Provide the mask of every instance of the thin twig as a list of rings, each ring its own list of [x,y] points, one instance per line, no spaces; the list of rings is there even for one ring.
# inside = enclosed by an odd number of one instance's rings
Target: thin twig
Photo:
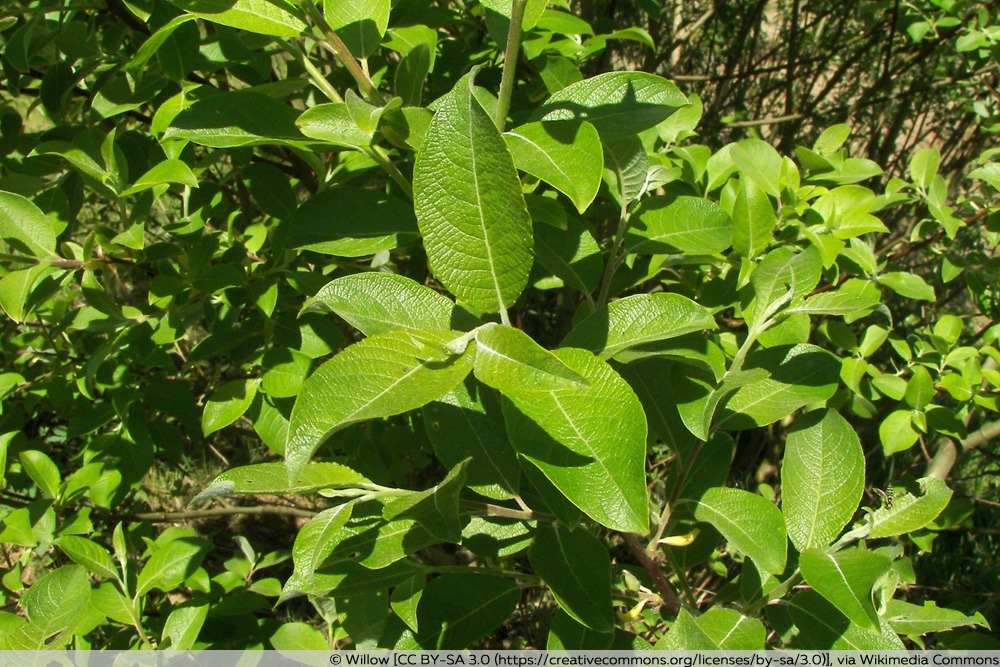
[[[680,603],[676,593],[664,576],[659,566],[648,554],[640,542],[638,535],[631,533],[622,533],[622,538],[635,557],[651,577],[666,608],[672,616],[676,616],[680,610]]]
[[[179,522],[224,516],[241,515],[264,515],[273,514],[309,518],[315,516],[318,512],[297,508],[267,505],[267,506],[235,507],[224,507],[201,510],[191,510],[172,512],[156,512],[136,513],[128,516],[135,520],[158,522]]]

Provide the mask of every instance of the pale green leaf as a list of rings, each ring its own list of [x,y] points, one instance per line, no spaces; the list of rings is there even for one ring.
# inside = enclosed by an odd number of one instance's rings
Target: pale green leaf
[[[202,417],[202,431],[206,436],[233,423],[244,414],[251,404],[256,394],[260,383],[259,379],[232,380],[223,385],[206,401]]]
[[[22,322],[32,312],[32,305],[29,301],[34,288],[41,278],[50,274],[54,271],[47,262],[41,262],[29,268],[12,271],[0,279],[0,306],[9,317],[17,322]]]
[[[806,414],[797,419],[787,437],[781,472],[782,506],[790,539],[800,552],[812,547],[824,547],[830,544],[853,517],[863,494],[865,465],[864,452],[857,434],[847,421],[836,410],[821,410]]]
[[[554,353],[563,363],[590,383],[589,387],[560,389],[548,392],[528,391],[506,393],[514,408],[505,411],[509,437],[516,450],[532,463],[574,504],[596,521],[614,530],[645,533],[648,527],[648,498],[645,480],[646,422],[641,403],[627,384],[609,365],[583,350],[566,348]]]
[[[394,613],[414,632],[418,632],[419,628],[418,608],[426,583],[426,574],[421,572],[412,576],[394,588],[390,598],[390,605]]]
[[[695,503],[694,516],[698,521],[711,524],[723,535],[733,548],[750,558],[761,571],[778,575],[784,570],[787,556],[787,535],[784,517],[774,504],[761,496],[739,489],[724,487],[716,487],[707,490],[697,501],[686,501]]]
[[[677,617],[671,625],[668,631],[654,646],[656,650],[679,651],[687,651],[704,650],[713,651],[719,649],[718,642],[709,637],[699,626],[697,620],[685,609],[681,609]]]
[[[852,623],[831,604],[815,591],[807,590],[782,603],[787,606],[791,619],[798,630],[790,647],[821,650],[851,650],[864,651],[887,650],[893,651],[904,650],[905,646],[895,633],[885,623],[876,631],[868,630]]]
[[[1000,163],[996,162],[988,162],[982,166],[969,172],[967,178],[971,178],[980,179],[987,182],[995,189],[1000,191]]]
[[[63,535],[55,540],[55,544],[66,553],[73,562],[81,565],[94,574],[102,578],[115,579],[119,576],[110,555],[104,547],[86,538],[78,536]]]
[[[533,569],[544,581],[562,609],[578,622],[594,631],[602,633],[612,632],[614,628],[614,618],[611,593],[611,563],[607,548],[593,535],[581,526],[572,531],[559,523],[549,523],[539,528],[529,554],[529,561]]]
[[[915,184],[926,190],[930,188],[934,178],[937,174],[941,156],[938,150],[933,148],[924,148],[917,151],[912,156],[909,163],[908,169],[910,176]]]
[[[454,303],[443,295],[404,276],[379,272],[367,272],[354,274],[335,279],[326,285],[313,297],[307,300],[303,310],[330,310],[366,335],[372,335],[400,329],[427,330],[448,330],[453,327]]]
[[[173,651],[183,651],[190,650],[194,645],[209,612],[209,604],[205,603],[199,605],[176,607],[167,618],[162,633],[163,642],[169,641],[168,645],[162,645],[157,648],[166,648]]]
[[[283,0],[169,0],[177,7],[197,17],[223,25],[255,33],[285,38],[298,37],[306,31],[307,27],[301,11],[295,6]]]
[[[600,185],[603,166],[603,153],[600,137],[591,123],[570,121],[528,123],[508,132],[503,135],[517,168],[539,178],[567,196],[582,214],[596,197]]]
[[[51,257],[55,255],[57,231],[54,221],[33,203],[23,196],[9,192],[0,191],[0,237],[14,252],[34,257]]]
[[[28,450],[20,452],[19,457],[24,470],[35,483],[42,494],[46,497],[53,500],[58,499],[61,477],[58,466],[43,452],[36,450]]]
[[[904,272],[887,272],[879,275],[877,279],[880,284],[907,298],[935,302],[936,298],[933,287],[927,284],[923,278],[915,274]]]
[[[912,410],[897,410],[890,413],[881,423],[879,427],[879,435],[885,455],[890,456],[895,453],[906,450],[913,446],[919,440],[919,434],[912,425]],[[896,376],[888,376],[887,380]],[[896,379],[902,382],[901,377]]]
[[[179,159],[167,159],[151,168],[144,174],[129,188],[122,192],[123,196],[134,195],[162,184],[175,183],[197,188],[199,183],[198,179],[188,165]]]
[[[477,344],[474,370],[477,380],[504,393],[533,391],[546,392],[570,388],[585,388],[587,383],[580,375],[569,368],[552,353],[544,349],[523,332],[510,326],[488,324],[478,330],[475,339]]]
[[[608,359],[631,347],[675,338],[692,332],[717,328],[710,311],[688,298],[678,294],[662,292],[653,294],[637,294],[619,299],[596,311],[574,327],[560,346],[588,349],[604,359]]]
[[[628,135],[604,140],[604,164],[603,177],[613,198],[621,205],[627,206],[636,200],[643,194],[649,170],[648,156],[645,147],[637,135]]]
[[[735,651],[761,651],[765,649],[766,630],[764,626],[758,619],[746,616],[733,609],[726,608],[719,606],[713,606],[695,620],[702,632],[716,644],[718,650]]]
[[[881,293],[871,281],[851,278],[835,290],[819,293],[805,300],[801,306],[788,309],[786,313],[801,313],[825,315],[847,315],[872,309],[881,302]]]
[[[305,466],[295,483],[290,483],[284,463],[263,463],[237,467],[224,472],[218,476],[200,493],[189,503],[193,506],[216,497],[245,494],[301,494],[312,493],[322,489],[356,488],[371,484],[370,480],[345,465],[327,462],[311,462]]]
[[[207,545],[203,542],[188,538],[181,538],[154,547],[153,554],[144,565],[136,581],[135,596],[142,596],[154,589],[169,591],[178,586],[197,569],[207,550]]]
[[[421,406],[451,391],[471,371],[473,359],[470,353],[450,354],[445,351],[446,344],[459,334],[444,332],[399,330],[369,337],[347,348],[316,370],[305,383],[293,409],[285,450],[286,462],[290,479],[296,479],[304,468],[306,463],[325,438],[334,431],[356,422],[403,413]]]
[[[313,592],[316,570],[337,545],[341,537],[341,531],[350,519],[355,505],[349,502],[325,510],[310,519],[296,534],[292,550],[294,569],[293,576],[285,584],[281,599],[285,600],[300,592]]]
[[[329,103],[312,106],[298,117],[296,124],[305,136],[326,143],[349,148],[357,148],[366,147],[371,144],[372,134],[360,129],[351,116],[346,103]]]
[[[781,180],[782,158],[772,146],[760,139],[751,138],[743,140],[734,145],[731,150],[731,157],[743,176],[752,180],[768,195],[780,199],[781,191]]]
[[[435,275],[462,303],[479,312],[502,311],[514,302],[526,286],[532,262],[533,246],[531,223],[512,158],[496,126],[473,95],[473,80],[467,74],[439,106],[414,165],[415,210],[431,268]]]
[[[752,259],[765,250],[771,241],[778,220],[769,197],[751,177],[740,178],[740,186],[732,211],[733,225],[732,232],[733,248],[740,255]]]
[[[887,605],[885,616],[890,627],[899,634],[909,636],[919,636],[934,632],[943,632],[957,627],[978,626],[989,629],[989,624],[979,611],[969,616],[958,610],[940,607],[933,601],[927,601],[922,606],[913,604],[894,598]]]
[[[822,274],[822,258],[819,250],[813,245],[798,253],[790,246],[782,246],[768,253],[756,268],[751,279],[750,296],[744,308],[744,317],[750,326],[758,325],[772,305],[787,294],[790,288],[792,293],[788,306],[793,308],[814,289]]]
[[[79,565],[67,565],[51,571],[33,584],[20,599],[20,603],[31,625],[26,630],[27,638],[32,644],[21,646],[25,648],[60,648],[68,639],[64,633],[77,625],[89,605],[91,590],[85,568]]]
[[[691,255],[706,255],[720,252],[731,246],[732,234],[732,224],[728,215],[713,202],[697,197],[683,196],[672,199],[665,196],[656,196],[646,199],[633,216],[626,238],[627,253],[679,253]]]
[[[920,481],[923,492],[920,496],[897,492],[891,507],[882,507],[874,511],[871,516],[871,530],[869,537],[873,539],[895,536],[916,531],[930,524],[947,506],[952,496],[952,492],[941,479],[933,478],[925,478]]]
[[[264,371],[261,380],[261,387],[267,395],[273,398],[287,398],[296,396],[300,391],[302,385],[308,375],[312,365],[312,359],[307,355],[294,349],[282,348],[272,348],[264,357],[262,363]]]
[[[271,647],[279,651],[313,651],[330,652],[330,646],[322,632],[311,625],[301,622],[289,622],[281,625],[270,638]]]
[[[891,558],[879,553],[855,548],[834,553],[827,553],[819,549],[807,549],[800,555],[799,566],[804,578],[809,585],[835,606],[854,623],[865,629],[878,630],[880,625],[879,616],[875,608],[872,594],[873,586],[889,569],[892,563]]]

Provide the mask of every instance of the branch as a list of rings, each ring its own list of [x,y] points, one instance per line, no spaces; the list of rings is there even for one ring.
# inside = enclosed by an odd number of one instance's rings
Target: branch
[[[986,424],[957,444],[952,438],[944,439],[926,470],[926,476],[946,480],[960,455],[971,451],[996,438],[1000,438],[1000,420]]]
[[[266,515],[271,514],[310,518],[316,515],[315,511],[283,506],[252,506],[250,507],[225,507],[202,510],[191,510],[172,512],[159,512],[137,513],[129,515],[130,519],[156,522],[181,522],[222,516],[241,515]]]
[[[637,535],[632,533],[621,533],[622,538],[635,557],[644,568],[653,580],[664,605],[672,616],[676,616],[680,610],[680,603],[674,590],[664,576],[657,563],[653,560],[640,543]]]
[[[787,115],[771,117],[761,119],[731,122],[726,124],[727,127],[752,127],[768,125],[800,120],[806,118],[805,114],[797,113]]]

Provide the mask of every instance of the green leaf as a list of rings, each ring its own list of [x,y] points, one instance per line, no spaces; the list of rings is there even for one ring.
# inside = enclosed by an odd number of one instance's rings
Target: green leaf
[[[591,293],[596,289],[603,269],[603,257],[599,246],[592,232],[585,224],[575,217],[569,217],[566,221],[566,229],[561,229],[536,219],[534,225],[535,253],[537,262],[569,286],[584,292]]]
[[[982,166],[969,172],[967,178],[979,179],[987,182],[995,189],[1000,191],[1000,163],[996,162],[988,162]]]
[[[855,548],[835,553],[827,553],[819,549],[807,549],[800,555],[799,566],[804,578],[809,585],[835,606],[854,623],[865,629],[878,630],[880,625],[879,616],[873,602],[872,591],[874,585],[892,566],[891,558],[879,553]]]
[[[645,188],[649,169],[647,151],[641,140],[635,134],[604,141],[604,164],[603,177],[613,198],[621,205],[627,206],[641,196]]]
[[[825,547],[833,541],[853,517],[863,494],[865,465],[864,452],[857,434],[847,421],[836,410],[819,410],[804,415],[797,419],[787,437],[781,471],[782,509],[791,541],[800,552],[813,547]]]
[[[174,651],[183,651],[190,650],[194,645],[196,641],[209,612],[209,604],[205,603],[200,605],[176,607],[167,618],[162,633],[162,639],[170,643],[166,645],[161,644],[160,648],[167,648]]]
[[[473,78],[468,75],[461,79],[438,107],[414,166],[414,197],[416,213],[431,268],[436,276],[460,301],[478,312],[503,311],[516,300],[526,285],[532,263],[533,245],[531,223],[512,158],[496,126],[473,95]]]
[[[448,330],[452,328],[455,307],[453,302],[443,295],[404,276],[379,272],[365,272],[342,277],[329,282],[313,297],[307,300],[302,311],[319,310],[331,310],[367,336],[401,329],[424,330]]]
[[[56,465],[45,453],[35,450],[26,450],[19,453],[19,458],[25,471],[38,487],[40,492],[46,497],[53,500],[57,499],[59,495],[59,487],[61,480],[59,469]]]
[[[611,594],[611,564],[608,552],[600,540],[581,526],[572,531],[559,523],[548,523],[539,528],[529,554],[529,561],[533,569],[544,581],[562,609],[578,622],[596,632],[609,633],[615,628]]]
[[[733,207],[732,216],[733,220],[732,235],[733,248],[739,255],[752,259],[766,249],[771,241],[778,220],[769,197],[751,177],[740,178],[740,186]]]
[[[596,311],[574,327],[560,346],[588,349],[603,359],[608,359],[631,347],[674,338],[697,331],[716,329],[716,323],[709,310],[688,298],[678,294],[662,292],[653,294],[638,294],[619,299]]]
[[[69,639],[63,634],[77,625],[89,605],[91,590],[85,568],[78,565],[67,565],[51,571],[33,584],[21,598],[20,603],[31,625],[25,630],[31,635],[29,640],[35,649],[48,648],[61,648]]]
[[[202,432],[206,436],[233,423],[244,414],[251,404],[256,395],[260,383],[260,379],[244,379],[231,381],[223,385],[206,401],[202,419]]]
[[[285,144],[298,145],[308,140],[295,126],[300,112],[270,96],[250,90],[239,90],[215,94],[198,101],[178,114],[164,133],[164,139],[182,139],[213,148],[227,148],[265,144]],[[261,3],[267,0],[254,0]]]
[[[433,536],[443,542],[457,543],[461,541],[461,524],[459,516],[459,507],[460,493],[465,488],[466,470],[470,459],[465,459],[451,469],[443,481],[427,490],[406,495],[389,501],[383,508],[383,517],[388,521],[399,519],[412,519],[418,522]]]
[[[940,160],[940,154],[938,150],[933,148],[923,148],[914,153],[910,160],[908,169],[913,182],[925,190],[930,188],[937,173]]]
[[[561,389],[587,387],[587,382],[580,375],[569,368],[552,353],[544,349],[523,332],[515,328],[491,323],[477,330],[475,338],[477,343],[474,370],[477,379],[505,394],[513,392],[549,392]]]
[[[868,280],[854,279],[848,279],[836,290],[819,293],[809,298],[800,306],[784,311],[789,314],[800,313],[827,315],[848,315],[862,311],[867,311],[877,306],[881,301],[881,294],[877,287]]]
[[[312,106],[301,114],[296,121],[296,125],[305,136],[326,143],[349,148],[361,148],[369,146],[372,140],[372,134],[361,129],[353,119],[346,103],[329,103]]]
[[[749,354],[744,365],[743,372],[766,371],[768,376],[739,386],[720,410],[715,427],[736,430],[764,426],[784,418],[799,408],[826,400],[834,394],[839,383],[840,361],[830,353],[817,346],[802,344],[762,349]]]
[[[509,437],[516,450],[532,463],[573,503],[598,523],[619,531],[645,533],[648,527],[648,499],[645,481],[646,423],[641,403],[627,384],[611,367],[584,350],[562,348],[554,353],[557,358],[590,383],[589,387],[559,389],[547,392],[535,391],[511,391],[504,394],[514,406],[505,410]]]
[[[780,199],[781,191],[781,180],[782,158],[772,146],[760,139],[745,139],[734,145],[731,150],[731,156],[742,175],[752,180],[768,195]]]
[[[719,606],[714,606],[694,620],[703,633],[712,640],[718,650],[735,651],[761,651],[765,649],[766,630],[763,624],[755,618],[746,616],[733,609],[726,608]]]
[[[356,422],[403,413],[419,407],[451,391],[472,370],[473,356],[467,351],[457,355],[445,353],[445,345],[458,334],[452,332],[414,331],[403,330],[374,335],[348,347],[318,369],[305,383],[293,409],[285,451],[289,479],[296,480],[309,459],[325,438],[335,431]]]
[[[754,271],[751,281],[751,296],[744,308],[744,317],[750,326],[758,325],[772,305],[787,294],[790,288],[792,293],[788,306],[793,307],[814,289],[822,274],[822,258],[818,249],[812,245],[799,253],[788,246],[782,246],[768,253]]]
[[[315,571],[338,544],[342,530],[352,516],[354,503],[349,502],[344,504],[324,510],[309,520],[296,534],[292,550],[294,569],[293,576],[286,582],[280,600],[285,600],[298,592],[311,592],[315,584]]]
[[[880,284],[889,288],[902,296],[913,299],[931,301],[935,301],[936,297],[933,287],[927,284],[923,278],[915,274],[904,272],[889,272],[878,275],[877,279]]]
[[[331,27],[337,32],[353,56],[357,58],[368,58],[378,50],[381,40],[387,29],[391,5],[390,0],[353,0],[349,3],[338,0],[325,0],[323,4],[326,17]]]
[[[90,540],[82,537],[63,535],[53,542],[66,553],[72,561],[84,567],[89,571],[100,577],[107,579],[117,579],[119,575],[109,554],[105,548]]]
[[[33,203],[21,195],[0,191],[0,239],[7,243],[13,251],[35,257],[55,257],[57,230],[53,220]]]
[[[912,410],[896,410],[889,414],[882,422],[879,427],[879,435],[885,455],[890,456],[894,453],[907,450],[915,444],[919,438],[919,433],[912,427]]]
[[[655,645],[655,650],[680,651],[709,650],[718,650],[718,643],[708,636],[699,626],[697,620],[685,609],[681,609],[676,619],[670,626],[669,630]]]
[[[901,494],[897,492],[891,508],[884,507],[874,510],[871,516],[871,531],[868,536],[872,539],[895,536],[916,531],[930,524],[947,506],[953,493],[942,480],[935,478],[919,479],[924,495]]]
[[[176,183],[193,187],[198,187],[199,181],[188,165],[179,159],[167,159],[151,168],[144,174],[129,188],[122,192],[122,196],[134,195],[162,184]]]
[[[327,189],[311,197],[299,207],[295,214],[279,233],[287,235],[289,247],[306,249],[325,254],[344,257],[366,256],[405,245],[418,236],[416,222],[411,208],[403,202],[387,194],[359,187],[340,186]]]
[[[654,127],[669,116],[677,109],[686,105],[688,100],[673,83],[656,75],[637,71],[627,72],[609,72],[569,85],[552,95],[533,115],[532,120],[585,120],[591,123],[605,139],[635,134]]]
[[[878,631],[872,631],[853,624],[830,603],[815,591],[806,590],[783,604],[787,605],[790,617],[799,632],[790,647],[794,648],[872,651],[873,650],[905,650],[904,646],[898,637],[887,625],[883,624]]]
[[[626,238],[627,253],[679,253],[693,255],[706,255],[720,252],[731,246],[732,234],[732,224],[728,216],[713,202],[698,197],[682,196],[672,200],[665,196],[654,196],[645,200],[633,216]]]
[[[447,574],[428,581],[418,606],[419,625],[421,629],[417,636],[417,641],[423,649],[442,650],[461,649],[484,637],[504,622],[514,610],[521,597],[520,589],[512,580],[484,573],[469,573]]]
[[[517,493],[519,487],[520,469],[516,453],[507,438],[499,401],[494,391],[477,383],[470,378],[439,399],[423,407],[425,429],[437,456],[445,466],[451,467],[471,456],[468,468],[468,484],[471,489],[490,498],[506,499]]]
[[[215,23],[259,34],[287,38],[298,37],[308,29],[301,12],[294,6],[284,0],[169,0],[172,4],[193,15]]]
[[[306,465],[295,483],[290,483],[284,463],[263,463],[237,467],[222,473],[207,487],[190,502],[191,507],[216,497],[245,494],[301,494],[312,493],[322,489],[358,488],[371,484],[370,480],[345,465],[323,462],[313,462]]]
[[[716,487],[705,491],[698,501],[686,500],[690,503],[695,503],[693,514],[698,521],[711,524],[723,535],[733,548],[750,558],[761,571],[779,575],[785,568],[787,553],[787,536],[784,517],[774,504],[761,496],[739,489],[724,487]]]
[[[29,268],[13,271],[0,278],[0,306],[9,317],[17,322],[23,322],[33,309],[33,304],[29,303],[34,289],[41,278],[50,274],[54,271],[47,262],[41,262]]]
[[[302,385],[308,375],[312,365],[312,359],[307,355],[297,350],[285,348],[273,348],[264,355],[262,362],[264,370],[261,380],[261,386],[266,394],[273,398],[287,398],[296,396],[300,391]]]
[[[413,632],[419,632],[419,618],[417,613],[419,605],[426,583],[426,575],[422,572],[412,576],[394,588],[390,598],[390,605],[393,611]]]
[[[943,632],[958,627],[977,626],[989,629],[989,624],[980,612],[969,615],[957,610],[939,607],[934,601],[927,601],[922,606],[913,604],[897,599],[893,599],[888,602],[885,613],[886,621],[894,631],[902,635],[917,637],[933,632]]]
[[[394,76],[394,91],[402,100],[404,105],[419,107],[422,103],[424,83],[433,63],[433,53],[430,43],[418,43],[401,59]]]
[[[503,135],[517,168],[539,178],[567,196],[581,214],[587,209],[596,196],[600,186],[603,167],[603,151],[599,135],[593,125],[586,122],[561,121],[557,122],[534,122],[523,125]]]
[[[197,569],[207,550],[207,546],[204,542],[190,538],[180,538],[154,547],[153,554],[145,564],[138,576],[136,583],[135,596],[140,597],[152,590],[157,589],[167,592],[177,587]]]
[[[613,632],[596,632],[579,623],[563,610],[559,609],[553,618],[550,626],[545,650],[604,650],[609,648],[614,640],[615,636]]]
[[[330,646],[324,635],[316,628],[306,623],[300,622],[289,622],[281,625],[270,638],[271,647],[279,651],[315,651],[330,652]]]

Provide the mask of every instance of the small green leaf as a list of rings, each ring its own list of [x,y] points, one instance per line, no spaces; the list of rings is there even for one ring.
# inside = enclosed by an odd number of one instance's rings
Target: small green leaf
[[[261,387],[267,395],[273,398],[288,398],[298,395],[312,365],[312,359],[308,356],[297,350],[285,348],[273,348],[264,355],[262,362],[264,370],[261,380]]]
[[[475,339],[477,344],[474,370],[477,380],[504,393],[533,391],[546,392],[561,389],[586,387],[587,383],[580,375],[569,368],[553,354],[537,344],[525,333],[512,327],[491,324],[478,329]]]
[[[30,298],[36,285],[41,279],[54,271],[47,262],[41,262],[29,268],[13,271],[0,278],[0,306],[9,317],[17,322],[22,322],[33,311],[33,305]]]
[[[25,471],[38,487],[42,494],[46,497],[53,500],[57,499],[59,495],[59,487],[61,480],[59,469],[56,465],[45,453],[35,450],[20,451],[19,458]]]
[[[586,120],[596,128],[603,138],[611,138],[635,134],[654,127],[669,116],[677,109],[686,105],[688,100],[673,83],[656,75],[637,71],[627,72],[609,72],[567,86],[551,96],[533,115],[532,120]]]
[[[67,554],[71,560],[99,577],[107,579],[118,579],[118,574],[110,555],[105,548],[90,540],[83,537],[64,535],[55,540],[55,544]]]
[[[902,635],[917,637],[933,632],[943,632],[958,627],[977,626],[989,629],[989,624],[981,613],[977,612],[970,616],[958,610],[940,607],[933,601],[927,601],[922,606],[913,604],[897,599],[893,599],[888,602],[885,614],[889,626],[896,632]]]
[[[733,160],[743,176],[752,180],[768,195],[780,199],[781,193],[781,180],[782,158],[772,146],[760,139],[744,139],[732,147],[731,154]]]
[[[542,526],[537,532],[529,554],[529,560],[534,570],[544,581],[562,609],[578,622],[596,632],[609,633],[615,628],[611,594],[611,563],[607,549],[596,537],[581,526],[572,531],[559,523],[550,523]]]
[[[457,355],[446,353],[445,346],[459,334],[448,332],[399,330],[371,336],[347,348],[316,370],[305,383],[293,409],[285,451],[289,479],[296,479],[313,453],[332,432],[356,422],[403,413],[419,407],[451,391],[472,370],[473,356],[467,351]]]
[[[927,284],[923,278],[915,274],[903,272],[887,272],[879,275],[877,279],[880,284],[885,286],[902,296],[913,299],[935,302],[936,298],[933,287]]]
[[[732,234],[732,224],[728,215],[713,202],[698,197],[682,196],[672,200],[665,196],[656,196],[646,199],[633,216],[626,238],[627,253],[679,253],[693,255],[707,255],[720,252],[731,246]]]
[[[198,101],[177,115],[165,132],[164,139],[183,139],[202,145],[215,148],[227,148],[265,144],[284,144],[299,145],[308,140],[295,126],[300,112],[270,96],[251,90],[239,90],[216,94]],[[268,0],[253,0],[264,3]]]
[[[750,297],[744,308],[744,316],[749,326],[756,326],[775,302],[785,297],[789,290],[793,293],[787,307],[794,307],[815,288],[822,274],[823,264],[820,252],[816,246],[810,246],[799,253],[788,246],[782,246],[768,253],[754,271],[751,281]]]
[[[567,196],[582,215],[596,196],[600,186],[603,167],[603,152],[599,135],[591,123],[570,121],[528,123],[503,134],[516,167],[544,181]]]
[[[514,581],[490,574],[469,572],[454,574],[446,574],[428,581],[418,606],[419,625],[421,629],[417,636],[417,641],[422,648],[436,650],[462,649],[485,636],[506,621],[522,596],[520,590]]]
[[[777,223],[777,217],[769,197],[751,177],[740,178],[740,186],[733,208],[732,216],[733,220],[732,237],[734,250],[740,255],[751,259],[767,248],[772,239],[774,230]]]
[[[862,311],[870,310],[878,305],[881,301],[881,293],[875,285],[867,280],[849,279],[835,290],[817,294],[809,298],[800,306],[784,311],[789,314],[800,313],[827,315],[848,315]]]
[[[215,391],[206,402],[202,418],[202,431],[206,436],[233,423],[246,412],[256,395],[260,383],[260,379],[245,379],[228,382]]]
[[[765,649],[766,630],[764,626],[758,619],[746,616],[733,609],[726,608],[719,606],[715,606],[709,609],[695,620],[701,631],[715,643],[718,650],[735,651],[761,651]]]
[[[0,191],[0,237],[13,251],[35,257],[51,257],[55,255],[57,231],[54,221],[33,203],[21,195]]]
[[[134,195],[162,184],[176,183],[196,188],[200,182],[187,164],[177,159],[168,159],[157,164],[140,177],[131,187],[122,192],[122,196]]]
[[[909,173],[915,184],[925,190],[929,189],[937,173],[940,160],[940,154],[938,150],[933,148],[923,148],[914,153],[909,164]]]
[[[330,652],[330,646],[324,635],[316,628],[306,623],[300,622],[289,622],[281,625],[270,638],[271,647],[279,651],[315,651]]]
[[[177,7],[197,17],[219,24],[258,34],[287,38],[298,37],[307,31],[307,26],[300,10],[284,0],[169,0]]]
[[[361,148],[369,146],[372,140],[372,133],[366,132],[358,127],[351,115],[346,102],[314,105],[308,109],[299,116],[295,123],[303,134],[318,141],[348,148]]]
[[[190,502],[191,507],[216,497],[245,494],[301,494],[312,493],[322,489],[356,488],[371,484],[370,480],[345,465],[323,462],[314,462],[307,464],[294,484],[289,483],[287,472],[283,463],[263,463],[237,467],[222,473],[207,487]]]
[[[790,539],[800,552],[812,547],[824,547],[830,544],[853,517],[863,494],[865,465],[864,452],[857,434],[847,421],[835,410],[820,410],[804,415],[797,419],[787,437],[781,473],[782,507]]]
[[[344,504],[324,510],[308,521],[296,534],[292,550],[294,569],[293,577],[286,582],[281,599],[285,600],[294,593],[303,592],[312,592],[316,570],[333,550],[341,538],[340,532],[350,519],[355,503],[349,502]]]
[[[879,434],[885,455],[889,456],[897,452],[904,451],[913,446],[919,440],[919,435],[912,425],[912,410],[896,410],[888,415],[879,426]]]
[[[320,310],[331,310],[367,336],[401,329],[424,330],[448,330],[452,328],[455,307],[452,301],[443,295],[404,276],[379,272],[366,272],[345,276],[331,281],[305,303],[303,311]]]
[[[325,0],[323,4],[326,17],[330,25],[339,35],[353,56],[359,58],[368,58],[377,51],[388,24],[391,6],[390,0],[353,0],[349,3],[338,0]]]
[[[194,645],[209,612],[209,604],[205,603],[199,605],[176,607],[167,618],[162,633],[162,639],[170,644],[162,645],[157,648],[167,648],[173,651],[183,651],[190,650]]]
[[[155,589],[169,591],[177,587],[196,570],[208,549],[204,542],[190,538],[180,538],[154,547],[153,554],[145,564],[137,577],[135,594],[138,598]]]
[[[407,579],[393,589],[390,599],[390,606],[395,613],[413,632],[419,632],[419,618],[417,612],[426,582],[426,575],[421,572]]]
[[[735,488],[715,487],[706,491],[697,501],[686,501],[695,503],[694,515],[697,520],[712,525],[723,535],[733,548],[749,557],[761,571],[778,575],[784,570],[787,556],[787,535],[784,517],[774,504],[761,496]]]
[[[588,382],[589,386],[547,391],[509,391],[505,395],[513,405],[504,408],[510,440],[516,449],[533,464],[574,504],[596,521],[614,530],[643,533],[648,529],[648,498],[645,480],[646,423],[642,405],[629,386],[609,365],[583,350],[568,348],[555,351],[556,357]]]
[[[696,619],[685,609],[681,609],[677,617],[670,627],[668,631],[655,645],[655,650],[680,651],[708,650],[712,651],[719,649],[718,643],[708,636],[699,626]]]
[[[604,140],[604,164],[603,177],[613,198],[621,206],[627,206],[636,200],[643,194],[649,171],[648,155],[642,141],[634,134]]]
[[[633,295],[614,301],[593,313],[572,329],[560,346],[588,349],[604,359],[608,359],[631,347],[674,338],[697,331],[716,329],[716,323],[710,311],[688,298],[678,294],[664,293]]]
[[[515,301],[526,285],[531,267],[533,245],[531,223],[512,158],[497,127],[473,95],[473,78],[468,74],[459,81],[438,107],[414,166],[414,200],[416,213],[431,268],[435,275],[462,303],[479,312],[502,312]]]
[[[801,554],[799,564],[803,577],[810,586],[835,606],[854,623],[863,628],[877,631],[880,625],[879,616],[873,602],[872,591],[874,585],[892,566],[892,559],[880,553],[854,548],[834,553],[827,553],[819,549],[808,549]]]
[[[916,531],[930,524],[947,506],[952,496],[952,492],[941,479],[934,478],[925,478],[920,481],[924,495],[918,496],[897,493],[891,507],[882,507],[872,512],[870,538],[875,539],[899,535]]]
[[[402,100],[404,105],[419,107],[422,102],[424,84],[433,62],[433,54],[430,43],[418,43],[403,58],[396,70],[394,77],[394,91]]]

